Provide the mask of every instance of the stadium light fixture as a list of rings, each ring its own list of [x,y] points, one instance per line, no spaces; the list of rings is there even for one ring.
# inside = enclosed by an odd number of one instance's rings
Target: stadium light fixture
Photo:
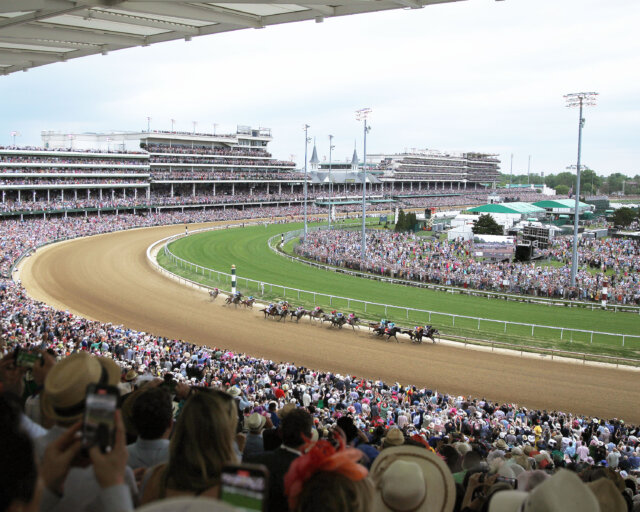
[[[372,110],[368,108],[363,108],[356,111],[356,119],[359,121],[363,121],[364,143],[363,158],[362,183],[362,223],[361,246],[361,255],[362,263],[364,264],[366,253],[366,171],[367,167],[366,152],[366,142],[367,134],[371,128],[367,123],[367,119]]]
[[[582,131],[585,121],[583,117],[583,107],[596,105],[597,92],[581,92],[577,93],[572,93],[564,95],[567,107],[579,107],[579,123],[578,144],[576,174],[575,201],[574,220],[574,228],[572,250],[571,281],[570,286],[575,289],[578,262],[577,249],[578,230],[579,218],[579,206],[581,157]]]
[[[331,230],[331,218],[333,202],[333,194],[332,161],[332,151],[335,147],[332,142],[334,137],[333,135],[329,135],[330,146],[329,148],[330,152],[329,159],[329,205],[328,226]]]
[[[11,132],[11,135],[13,139],[13,146],[16,147],[16,137],[21,135],[19,132],[14,130],[14,131]]]
[[[307,233],[307,203],[308,199],[307,176],[307,166],[308,144],[311,140],[308,136],[308,130],[311,125],[305,124],[303,128],[305,133],[305,147],[304,176],[304,238],[306,241]]]
[[[146,117],[147,121],[147,133],[150,133],[150,125],[151,117],[148,116]]]

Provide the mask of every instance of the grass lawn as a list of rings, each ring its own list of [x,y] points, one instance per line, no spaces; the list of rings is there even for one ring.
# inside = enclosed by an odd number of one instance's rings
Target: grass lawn
[[[404,326],[431,323],[445,333],[508,342],[516,344],[640,358],[640,339],[627,338],[623,348],[621,336],[592,335],[568,330],[576,329],[624,334],[640,334],[640,315],[513,302],[423,289],[371,280],[314,268],[276,254],[267,247],[267,240],[272,236],[303,227],[299,224],[257,226],[213,231],[189,236],[171,244],[171,251],[179,257],[205,267],[228,273],[232,264],[236,264],[240,290],[248,294],[261,296],[261,289],[257,284],[245,282],[242,277],[317,293],[313,294],[284,291],[281,287],[266,285],[264,294],[266,299],[286,298],[296,305],[300,304],[309,307],[315,304],[353,312],[364,318],[373,319],[387,317]],[[230,285],[227,279],[221,280],[173,265],[161,252],[158,261],[169,270],[209,285],[229,289]],[[567,328],[564,332],[536,327],[532,336],[531,327],[504,324],[501,320]],[[454,318],[446,313],[490,319],[494,321]],[[366,306],[358,300],[377,302],[397,307]],[[405,310],[406,307],[442,313],[432,315]],[[324,294],[346,297],[354,300],[330,299]]]

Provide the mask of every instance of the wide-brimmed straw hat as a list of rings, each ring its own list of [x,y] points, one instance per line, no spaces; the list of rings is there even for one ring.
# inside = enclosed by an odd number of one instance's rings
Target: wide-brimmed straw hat
[[[73,422],[78,420],[84,412],[85,401],[87,386],[91,384],[99,384],[115,386],[120,382],[121,371],[119,367],[113,360],[105,358],[92,356],[85,352],[70,355],[58,363],[49,371],[45,381],[41,401],[42,409],[45,415],[57,421],[66,422]]]
[[[406,445],[384,449],[376,458],[369,472],[375,487],[373,512],[452,512],[456,499],[455,483],[449,469],[442,459],[432,452],[424,448]]]
[[[250,430],[259,430],[265,425],[266,419],[264,416],[254,411],[245,421],[246,427]]]
[[[536,486],[530,493],[516,490],[499,492],[494,495],[489,506],[489,512],[600,512],[600,506],[593,492],[580,479],[576,474],[562,468],[555,475]]]

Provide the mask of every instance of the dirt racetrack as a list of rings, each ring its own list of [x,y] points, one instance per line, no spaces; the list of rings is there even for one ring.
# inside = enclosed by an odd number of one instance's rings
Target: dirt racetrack
[[[376,339],[365,329],[354,333],[349,329],[337,330],[310,324],[308,318],[297,324],[289,322],[285,324],[263,319],[261,313],[222,306],[222,300],[211,303],[206,293],[188,288],[162,275],[151,267],[146,258],[146,248],[155,241],[182,231],[184,226],[141,229],[91,237],[54,245],[40,250],[26,261],[21,272],[22,283],[32,297],[92,319],[119,324],[157,335],[238,351],[279,361],[289,361],[312,368],[422,386],[457,395],[469,395],[507,402],[515,402],[531,408],[555,409],[599,417],[616,417],[640,424],[640,377],[636,372],[526,358],[441,345],[386,342]]]

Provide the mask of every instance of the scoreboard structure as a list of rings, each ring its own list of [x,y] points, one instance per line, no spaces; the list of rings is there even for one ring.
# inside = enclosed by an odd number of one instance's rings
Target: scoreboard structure
[[[546,249],[553,241],[553,231],[547,227],[529,225],[523,227],[522,238],[525,241],[529,241],[534,248]]]

